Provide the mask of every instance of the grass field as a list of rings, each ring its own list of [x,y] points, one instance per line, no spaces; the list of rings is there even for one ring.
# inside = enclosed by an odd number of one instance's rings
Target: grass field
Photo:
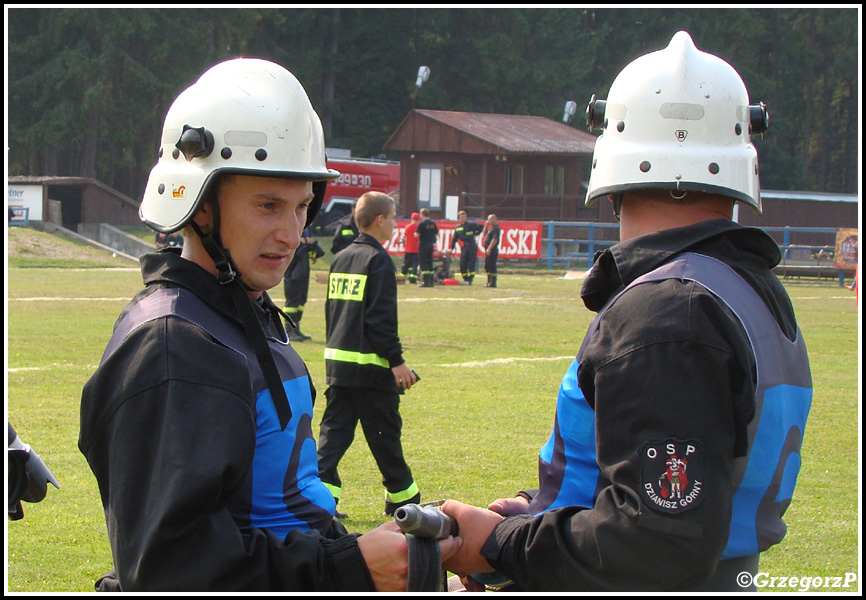
[[[552,277],[502,274],[497,289],[483,288],[483,275],[474,286],[423,288],[400,286],[399,320],[407,363],[424,377],[406,396],[401,408],[404,421],[404,449],[425,500],[452,498],[479,505],[535,484],[537,452],[550,435],[558,384],[577,349],[592,315],[579,300],[580,281]],[[136,266],[98,256],[70,259],[12,255],[7,273],[7,414],[21,437],[42,456],[60,482],[61,490],[51,488],[44,502],[24,505],[25,519],[7,523],[7,590],[14,592],[79,592],[92,590],[93,581],[112,566],[96,482],[77,447],[79,398],[82,386],[96,368],[117,314],[142,284]],[[803,466],[792,505],[787,514],[788,534],[783,543],[762,555],[761,571],[773,577],[842,577],[856,572],[858,580],[848,589],[817,588],[821,591],[860,592],[860,402],[858,367],[858,317],[855,294],[832,283],[797,283],[788,286],[811,356],[815,393],[803,451]],[[340,508],[349,515],[346,525],[352,531],[367,531],[382,522],[384,488],[361,432],[341,465],[344,487]],[[320,394],[313,423],[318,424],[324,402],[324,285],[313,281],[302,329],[314,339],[295,346],[308,365]],[[84,265],[122,267],[127,269],[80,268]],[[281,288],[271,294],[281,304]]]

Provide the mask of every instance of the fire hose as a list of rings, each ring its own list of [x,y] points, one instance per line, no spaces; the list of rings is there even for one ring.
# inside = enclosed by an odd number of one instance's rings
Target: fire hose
[[[396,522],[406,536],[408,547],[408,574],[407,591],[444,591],[446,587],[446,578],[441,563],[441,555],[438,540],[458,535],[458,526],[456,520],[430,505],[409,504],[400,507],[395,511],[394,516]]]

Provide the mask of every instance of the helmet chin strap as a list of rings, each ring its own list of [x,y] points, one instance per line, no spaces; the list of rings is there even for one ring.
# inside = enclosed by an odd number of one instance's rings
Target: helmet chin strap
[[[623,193],[611,195],[611,199],[613,204],[613,211],[617,222],[620,222],[621,218],[621,209]]]
[[[226,284],[236,280],[246,287],[240,279],[241,274],[231,257],[229,250],[223,246],[219,233],[220,229],[220,213],[218,201],[214,198],[209,204],[212,208],[212,224],[210,229],[206,234],[193,219],[190,223],[201,242],[203,247],[212,260],[217,271],[217,276],[221,284]]]
[[[212,204],[214,213],[213,226],[207,234],[193,221],[189,222],[199,237],[204,248],[213,261],[217,271],[217,278],[229,293],[240,317],[248,340],[253,348],[266,381],[282,431],[286,428],[292,417],[291,408],[274,358],[248,292],[253,290],[241,281],[241,274],[231,257],[228,249],[223,247],[219,234],[219,208],[215,200]]]
[[[217,277],[221,284],[227,284],[234,281],[238,281],[246,288],[245,284],[240,280],[240,273],[236,266],[231,258],[229,250],[223,247],[218,234],[218,218],[217,216],[215,224],[207,234],[194,222],[190,223],[195,232],[198,236],[204,249],[212,260],[217,271]]]

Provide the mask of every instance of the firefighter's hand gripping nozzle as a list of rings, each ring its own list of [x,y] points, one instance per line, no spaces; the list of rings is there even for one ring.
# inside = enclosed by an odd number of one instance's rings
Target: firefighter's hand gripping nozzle
[[[458,526],[456,520],[433,507],[423,506],[416,504],[410,504],[398,507],[394,513],[395,521],[404,533],[426,538],[441,539],[458,535]]]

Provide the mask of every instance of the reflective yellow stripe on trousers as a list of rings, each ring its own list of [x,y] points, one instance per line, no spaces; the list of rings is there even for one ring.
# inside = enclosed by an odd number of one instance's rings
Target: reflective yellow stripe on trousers
[[[416,495],[420,493],[420,491],[416,483],[413,481],[409,488],[400,492],[394,493],[386,492],[386,501],[397,503],[404,502],[412,498]]]

